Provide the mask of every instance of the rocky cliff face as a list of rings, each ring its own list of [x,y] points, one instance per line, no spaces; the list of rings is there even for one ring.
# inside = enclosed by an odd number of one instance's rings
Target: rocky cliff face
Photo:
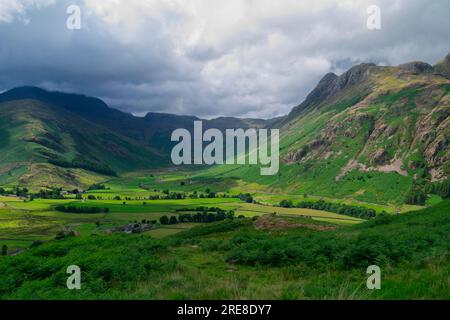
[[[352,68],[339,77],[333,74],[327,74],[304,102],[293,110],[284,128],[290,135],[297,134],[298,138],[284,154],[285,163],[309,163],[314,166],[325,161],[330,165],[334,161],[341,164],[335,178],[340,180],[353,170],[385,172],[395,172],[401,175],[434,180],[448,179],[450,155],[449,141],[450,137],[450,83],[447,72],[449,68],[450,54],[443,61],[434,67],[422,62],[407,63],[396,67],[378,67],[372,64],[362,64]],[[309,126],[316,121],[315,130],[305,131],[302,127]]]

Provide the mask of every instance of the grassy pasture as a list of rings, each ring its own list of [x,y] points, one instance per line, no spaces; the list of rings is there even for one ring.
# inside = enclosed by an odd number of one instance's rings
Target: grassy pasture
[[[217,222],[212,224],[179,226],[158,229],[139,235],[84,236],[50,242],[17,256],[0,257],[0,298],[5,299],[448,299],[448,235],[449,221],[447,213],[450,205],[448,201],[435,207],[418,212],[378,219],[352,226],[323,230],[305,228],[279,229],[258,229],[255,222],[250,219]],[[83,291],[70,291],[65,288],[67,262],[78,264],[84,270]],[[366,267],[377,263],[382,269],[382,290],[368,290],[365,285],[367,278]],[[287,218],[278,218],[290,223],[320,227],[333,226],[328,223],[315,221],[299,216],[291,216]],[[30,269],[30,260],[35,267]]]
[[[133,221],[150,220],[158,220],[163,215],[177,215],[179,209],[203,207],[218,207],[225,210],[235,210],[235,215],[248,217],[259,216],[275,212],[281,215],[289,215],[310,217],[314,219],[326,219],[337,224],[355,224],[363,220],[328,212],[306,209],[288,209],[271,206],[245,203],[233,198],[194,199],[172,200],[79,200],[69,199],[59,200],[37,199],[27,202],[15,197],[2,197],[0,203],[0,244],[6,244],[11,250],[29,247],[32,242],[38,240],[47,241],[53,239],[58,232],[67,228],[74,229],[79,232],[81,236],[100,233],[105,229],[126,224]],[[67,205],[109,208],[110,214],[79,214],[56,212],[53,208],[58,205]],[[150,231],[149,234],[156,237],[160,237],[177,233],[193,225],[187,224],[180,224],[170,228],[160,228]],[[98,221],[100,227],[95,226]]]
[[[259,203],[277,205],[284,199],[291,200],[295,203],[301,201],[317,201],[321,199],[325,201],[365,207],[374,209],[378,212],[385,211],[389,213],[405,212],[422,209],[423,206],[406,205],[397,199],[385,200],[381,194],[397,193],[398,185],[409,185],[401,179],[406,178],[393,174],[370,173],[372,182],[376,187],[370,187],[355,178],[350,174],[347,180],[338,185],[334,182],[330,183],[323,182],[323,186],[329,185],[329,190],[317,190],[317,182],[311,184],[305,177],[300,181],[295,180],[297,167],[282,165],[281,177],[277,178],[275,183],[263,180],[259,173],[259,169],[255,167],[230,166],[209,167],[191,171],[177,170],[159,173],[153,172],[139,172],[131,174],[123,178],[115,178],[105,183],[111,190],[89,192],[107,199],[115,195],[147,197],[153,194],[161,194],[162,190],[167,189],[171,191],[189,193],[194,191],[203,192],[207,189],[213,192],[227,192],[231,195],[236,195],[240,193],[251,193]],[[433,205],[442,200],[432,196],[427,205]],[[236,177],[232,174],[236,171]],[[145,191],[140,187],[146,187]]]
[[[384,211],[391,213],[410,211],[422,209],[418,206],[383,204],[363,201],[347,197],[338,198],[297,193],[286,194],[280,189],[268,187],[260,182],[249,182],[242,179],[232,178],[230,171],[223,178],[205,176],[205,172],[210,173],[211,168],[206,171],[202,169],[191,171],[178,170],[162,172],[138,172],[105,181],[107,190],[90,190],[84,196],[84,201],[77,200],[72,196],[62,200],[37,199],[26,202],[21,198],[0,196],[0,244],[6,244],[12,249],[28,247],[34,240],[52,240],[57,232],[66,228],[76,229],[82,236],[101,232],[105,229],[141,220],[158,220],[163,215],[178,215],[180,209],[203,207],[218,207],[224,210],[235,210],[235,216],[252,217],[275,213],[279,215],[305,217],[315,220],[340,225],[360,224],[363,220],[343,215],[323,211],[299,208],[286,209],[277,207],[281,200],[291,200],[295,204],[301,201],[317,201],[321,199],[327,201],[371,208],[379,212]],[[230,195],[250,192],[259,204],[245,203],[236,198],[203,198],[176,200],[146,200],[152,195],[163,195],[164,188],[174,192],[190,193],[196,191],[200,194],[208,189],[213,192],[226,192]],[[76,214],[55,212],[53,208],[58,205],[66,205],[108,208],[111,211],[107,214]],[[151,231],[158,237],[178,232],[173,229]],[[437,204],[441,200],[435,197],[429,200],[430,204]],[[98,200],[87,200],[87,195],[94,195]],[[122,200],[112,200],[119,195]],[[230,166],[229,171],[238,170]],[[95,226],[98,221],[102,227]]]

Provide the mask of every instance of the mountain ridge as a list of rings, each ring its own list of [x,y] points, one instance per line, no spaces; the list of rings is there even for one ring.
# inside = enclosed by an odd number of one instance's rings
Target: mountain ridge
[[[279,128],[281,135],[280,153],[283,160],[278,179],[266,180],[256,175],[256,167],[243,166],[232,170],[216,168],[209,170],[211,174],[228,175],[233,174],[249,182],[261,182],[266,191],[282,189],[297,193],[312,192],[317,194],[352,195],[365,200],[382,201],[390,196],[379,196],[384,190],[380,181],[402,185],[394,193],[402,196],[412,184],[424,179],[431,181],[448,179],[450,168],[449,134],[450,122],[450,81],[446,72],[450,69],[450,54],[434,66],[421,62],[410,62],[394,67],[364,63],[354,66],[339,76],[333,73],[326,74],[301,104],[293,108],[287,116],[268,120],[225,117],[207,120],[196,117],[149,112],[143,117],[137,117],[109,107],[100,99],[77,95],[49,92],[43,89],[28,87],[17,88],[0,94],[0,113],[5,103],[24,100],[13,100],[21,98],[52,105],[57,110],[62,109],[110,132],[128,150],[138,150],[155,161],[147,163],[136,158],[134,167],[121,164],[121,155],[116,145],[104,151],[113,155],[103,158],[97,154],[98,164],[105,164],[118,172],[161,167],[170,163],[168,156],[172,147],[170,136],[173,129],[182,128],[193,130],[193,121],[202,120],[205,128],[217,128],[221,130],[237,128]],[[370,182],[365,189],[352,190],[353,179],[370,179],[375,175],[377,182]],[[9,128],[0,122],[0,134],[7,135]],[[18,139],[18,146],[24,143],[32,144],[37,142]],[[50,149],[58,154],[58,145],[50,143]],[[109,144],[103,140],[99,150]],[[74,162],[74,153],[66,155]],[[4,169],[6,164],[0,160],[1,165]]]
[[[104,180],[109,176],[129,171],[163,168],[170,164],[170,151],[174,144],[170,139],[172,131],[178,128],[185,128],[193,132],[194,120],[203,121],[204,128],[218,128],[222,130],[233,128],[266,127],[270,120],[223,117],[207,120],[192,116],[186,116],[149,112],[143,117],[137,117],[110,107],[100,99],[78,94],[52,92],[36,87],[25,86],[12,89],[0,94],[0,137],[4,138],[0,146],[0,184],[41,185],[41,186],[62,185],[73,187],[85,187],[93,182]],[[89,175],[95,178],[89,180]]]
[[[450,173],[450,79],[443,74],[450,61],[448,54],[445,59],[434,66],[420,62],[411,62],[394,67],[363,64],[353,67],[339,76],[331,73],[325,75],[302,103],[295,107],[288,116],[276,124],[280,128],[281,136],[280,154],[282,159],[278,178],[269,181],[257,175],[256,169],[248,168],[227,169],[237,177],[248,177],[247,181],[263,185],[257,192],[288,192],[298,194],[308,193],[331,197],[352,197],[362,201],[377,202],[395,201],[401,203],[409,189],[436,181],[448,180]],[[212,174],[227,176],[225,169],[211,169]]]

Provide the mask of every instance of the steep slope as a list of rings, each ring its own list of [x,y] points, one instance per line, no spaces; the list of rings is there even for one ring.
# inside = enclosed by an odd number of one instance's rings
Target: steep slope
[[[125,136],[143,145],[153,148],[166,155],[167,161],[169,151],[173,145],[170,141],[170,136],[173,130],[180,128],[185,128],[193,131],[193,121],[202,119],[192,116],[184,116],[159,113],[149,113],[144,117],[137,117],[110,107],[100,99],[77,94],[47,91],[36,87],[28,87],[26,86],[12,89],[4,93],[0,94],[0,102],[4,102],[31,99],[55,106],[75,114],[84,119],[106,128],[123,136]],[[270,125],[275,120],[248,119],[228,118],[219,118],[211,120],[203,120],[204,124],[205,128],[216,128],[220,129],[235,128],[264,127]]]
[[[224,118],[205,120],[192,116],[184,116],[156,113],[149,113],[144,117],[137,117],[109,107],[100,99],[74,94],[51,92],[35,87],[19,87],[0,94],[0,184],[13,184],[51,186],[84,186],[94,180],[105,179],[101,175],[114,175],[123,172],[166,166],[170,164],[170,150],[175,143],[171,142],[171,133],[177,128],[186,128],[192,132],[194,120],[202,120],[205,128],[217,128],[223,130],[230,128],[266,127],[275,120]]]
[[[418,174],[422,177],[430,176],[433,180],[448,178],[448,162],[450,158],[450,151],[448,145],[450,122],[450,81],[432,73],[433,68],[425,63],[415,62],[396,67],[377,67],[373,65],[361,65],[353,68],[332,82],[326,89],[327,94],[323,101],[315,100],[316,106],[309,112],[303,108],[304,116],[295,118],[286,124],[289,133],[297,129],[302,130],[304,118],[317,113],[328,118],[325,124],[306,138],[302,137],[291,146],[285,157],[287,163],[327,160],[343,157],[349,160],[335,179],[339,180],[354,168],[363,171],[396,172],[401,175]],[[292,114],[300,112],[296,107]]]
[[[352,197],[360,200],[378,202],[402,202],[411,184],[448,179],[450,170],[450,150],[449,146],[450,108],[450,55],[434,66],[421,62],[413,62],[394,67],[382,67],[371,64],[357,65],[341,75],[327,74],[305,100],[286,117],[269,120],[224,118],[203,121],[205,129],[214,127],[223,130],[228,128],[271,127],[281,129],[281,167],[277,177],[261,176],[258,166],[219,166],[208,169],[204,174],[210,176],[231,176],[251,183],[256,192],[273,192],[306,193],[337,197]],[[174,129],[185,128],[192,131],[193,123],[198,117],[151,113],[141,118],[110,108],[99,99],[78,95],[50,92],[38,88],[22,87],[0,94],[0,135],[1,139],[0,181],[28,183],[35,180],[29,170],[37,165],[53,163],[52,169],[37,169],[33,172],[49,172],[47,176],[77,169],[89,176],[84,170],[105,174],[162,166],[170,163],[169,154],[171,148],[170,135]],[[27,175],[33,178],[24,180]]]
[[[0,149],[0,182],[25,185],[56,186],[84,186],[95,180],[104,179],[103,175],[114,175],[120,172],[160,165],[165,160],[158,153],[137,143],[131,139],[114,132],[85,119],[70,111],[34,100],[17,100],[9,102],[0,103],[0,134],[1,138]]]
[[[0,95],[0,102],[4,102],[22,100],[33,100],[42,102],[49,105],[55,106],[78,115],[83,118],[122,134],[137,140],[144,139],[141,128],[144,124],[142,120],[131,115],[109,107],[100,99],[77,94],[73,94],[58,92],[52,92],[39,88],[26,86],[12,89]]]
[[[277,122],[272,126],[280,128],[282,164],[277,178],[259,176],[259,167],[239,167],[210,168],[209,174],[241,176],[248,182],[257,182],[260,186],[251,185],[259,192],[290,192],[300,194],[305,193],[336,197],[351,197],[366,201],[379,202],[403,202],[405,194],[413,183],[448,179],[450,171],[450,81],[445,74],[450,60],[448,56],[435,67],[422,62],[413,62],[394,67],[382,67],[371,64],[362,64],[354,67],[340,76],[328,73],[301,104],[293,109],[287,117]]]

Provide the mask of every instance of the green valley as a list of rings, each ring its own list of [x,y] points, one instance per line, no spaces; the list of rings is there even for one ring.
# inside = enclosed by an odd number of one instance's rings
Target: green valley
[[[4,299],[234,299],[412,299],[435,298],[448,299],[448,266],[449,202],[445,201],[434,207],[398,216],[381,216],[371,221],[351,226],[339,226],[290,214],[267,215],[256,219],[242,218],[198,226],[189,225],[179,229],[159,229],[142,234],[131,235],[119,234],[102,235],[101,227],[84,227],[79,229],[81,236],[50,241],[46,244],[36,244],[27,252],[14,256],[0,258],[0,297]],[[65,269],[68,264],[78,264],[83,271],[83,291],[70,291],[65,288]],[[371,291],[365,287],[367,264],[379,264],[383,269],[383,290]]]
[[[139,117],[111,108],[102,100],[81,95],[47,91],[36,87],[21,87],[0,93],[0,299],[448,299],[450,212],[450,129],[450,55],[434,66],[417,61],[394,67],[382,67],[371,64],[357,65],[341,75],[327,74],[305,100],[286,116],[267,120],[226,118],[203,120],[205,128],[228,129],[280,129],[280,170],[275,176],[262,176],[258,165],[174,166],[170,160],[172,131],[180,127],[192,132],[197,117],[152,113]],[[83,291],[70,291],[65,287],[66,267],[77,264],[83,272]],[[383,290],[368,290],[366,268],[376,264],[383,269]]]

